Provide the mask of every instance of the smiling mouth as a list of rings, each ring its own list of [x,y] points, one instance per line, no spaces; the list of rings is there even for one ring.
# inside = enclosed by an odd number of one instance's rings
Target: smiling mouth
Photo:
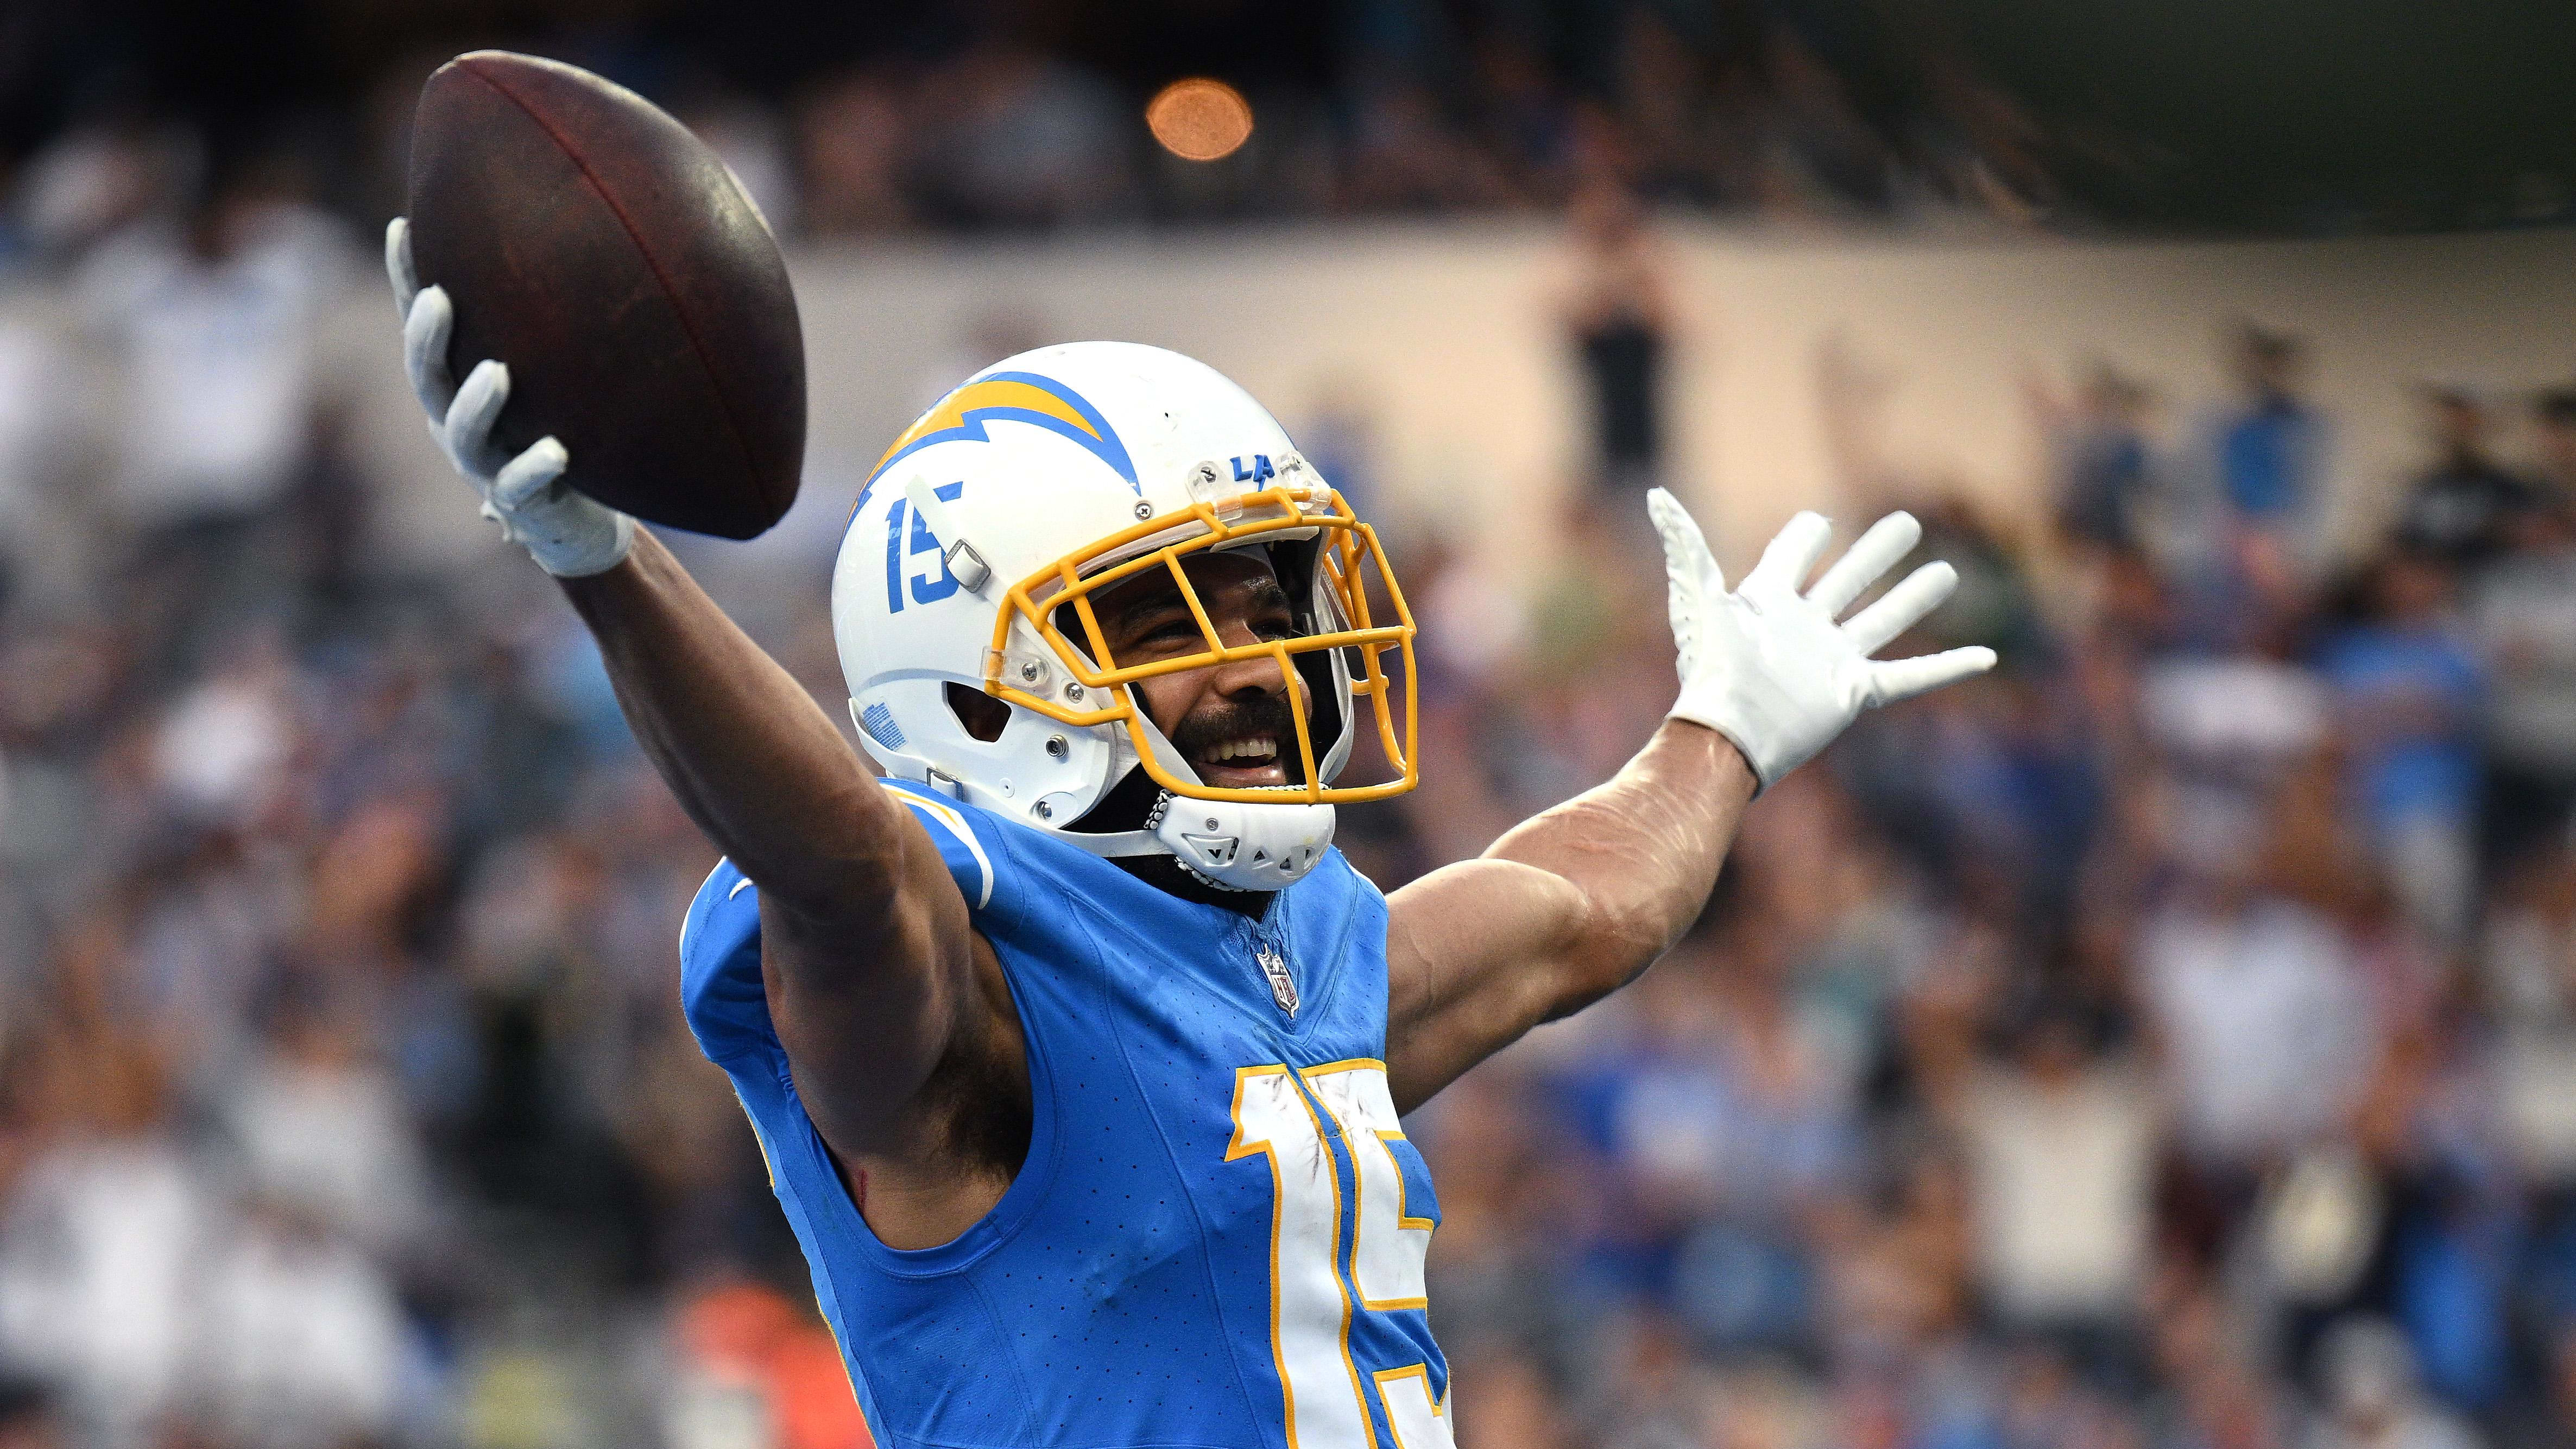
[[[1280,749],[1275,736],[1263,734],[1219,742],[1201,751],[1194,761],[1203,777],[1215,784],[1220,776],[1235,778],[1228,783],[1284,783]]]

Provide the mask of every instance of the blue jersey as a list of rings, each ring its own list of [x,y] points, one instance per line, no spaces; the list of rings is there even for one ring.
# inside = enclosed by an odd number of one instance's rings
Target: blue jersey
[[[1333,851],[1258,920],[1176,898],[1077,848],[979,809],[889,782],[924,823],[1005,973],[1025,1037],[1034,1115],[1025,1163],[992,1211],[950,1243],[916,1251],[883,1245],[852,1204],[805,1109],[767,1007],[760,966],[756,886],[721,863],[694,900],[681,939],[685,1010],[703,1049],[730,1077],[753,1124],[873,1433],[883,1446],[1263,1446],[1272,1449],[1446,1449],[1448,1371],[1426,1323],[1422,1260],[1439,1216],[1426,1169],[1397,1121],[1383,1063],[1387,994],[1384,898]]]

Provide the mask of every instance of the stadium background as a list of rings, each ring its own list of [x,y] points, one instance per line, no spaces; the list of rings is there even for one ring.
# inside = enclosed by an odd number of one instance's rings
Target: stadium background
[[[0,1445],[839,1448],[862,1433],[738,1112],[677,1018],[671,940],[710,854],[641,765],[569,612],[474,520],[403,391],[372,238],[399,201],[403,115],[429,66],[469,44],[518,44],[636,83],[714,138],[788,238],[814,362],[812,467],[797,514],[757,545],[681,544],[726,606],[836,706],[822,585],[853,479],[911,414],[966,371],[1040,339],[1119,335],[1196,352],[1246,381],[1386,530],[1425,629],[1425,788],[1345,817],[1344,846],[1389,889],[1615,769],[1670,699],[1670,646],[1637,495],[1660,478],[1696,503],[1735,569],[1789,510],[1915,508],[1967,583],[1930,640],[1998,645],[1997,677],[1877,719],[1761,803],[1700,930],[1637,988],[1480,1068],[1412,1122],[1443,1188],[1434,1295],[1469,1448],[2084,1449],[2576,1443],[2576,622],[2576,336],[2570,106],[2545,73],[2576,21],[2544,9],[2169,5],[2154,14],[1812,3],[917,6],[311,5],[235,11],[173,3],[0,9]],[[1141,118],[1156,85],[1206,72],[1244,89],[1254,139],[1212,164],[1157,153]]]

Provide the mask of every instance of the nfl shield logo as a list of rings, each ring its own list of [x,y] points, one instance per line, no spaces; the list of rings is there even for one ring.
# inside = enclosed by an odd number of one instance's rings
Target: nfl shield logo
[[[1265,944],[1257,950],[1256,959],[1270,987],[1274,1002],[1282,1012],[1293,1018],[1299,1004],[1296,986],[1283,956],[1275,949]]]

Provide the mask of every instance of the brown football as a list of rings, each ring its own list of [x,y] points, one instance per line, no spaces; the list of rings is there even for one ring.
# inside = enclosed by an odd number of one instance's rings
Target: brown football
[[[569,450],[568,483],[594,498],[654,522],[737,539],[756,536],[784,515],[798,491],[806,429],[804,355],[793,291],[776,242],[756,207],[717,156],[676,120],[631,91],[570,65],[515,53],[477,50],[441,66],[425,84],[417,111],[409,179],[410,238],[419,282],[445,286],[456,309],[449,361],[457,378],[487,356],[509,365],[512,391],[495,434],[513,452],[551,433]]]

